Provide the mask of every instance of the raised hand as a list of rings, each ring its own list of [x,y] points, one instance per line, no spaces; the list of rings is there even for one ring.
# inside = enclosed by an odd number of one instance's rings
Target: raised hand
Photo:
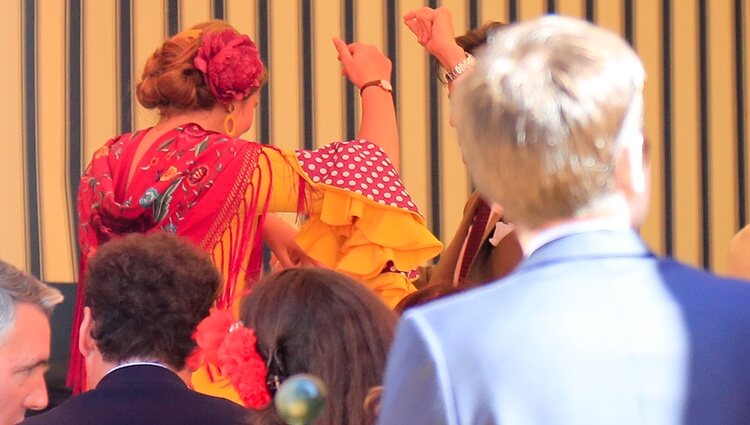
[[[333,42],[338,52],[338,58],[343,66],[342,72],[355,86],[359,87],[368,82],[378,80],[383,80],[390,81],[392,66],[390,59],[374,46],[362,43],[356,43],[347,44],[339,38],[334,38]]]
[[[427,51],[437,59],[444,68],[451,69],[465,58],[465,54],[463,50],[456,42],[452,22],[452,16],[449,10],[443,7],[435,9],[427,7],[413,10],[407,13],[403,18],[406,25],[415,35],[419,44],[423,46]]]

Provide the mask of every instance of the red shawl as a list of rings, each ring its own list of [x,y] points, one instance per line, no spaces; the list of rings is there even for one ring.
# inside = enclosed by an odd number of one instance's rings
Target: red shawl
[[[240,219],[229,246],[214,258],[215,264],[225,264],[224,255],[228,256],[229,270],[225,270],[225,288],[217,303],[220,308],[231,305],[240,269],[245,268],[247,280],[257,278],[262,262],[261,232],[265,211],[258,212],[258,202],[262,195],[259,172],[253,183],[262,149],[260,145],[206,130],[195,124],[189,124],[167,132],[154,142],[141,159],[131,182],[127,181],[137,146],[148,130],[129,133],[111,139],[95,153],[81,180],[78,194],[79,242],[81,249],[79,278],[71,346],[71,357],[67,383],[77,393],[85,388],[85,371],[82,357],[78,350],[78,335],[83,309],[83,285],[87,259],[94,253],[99,245],[117,236],[133,232],[167,231],[186,237],[211,254],[234,218]],[[245,196],[247,189],[254,192],[248,204]],[[249,258],[248,264],[243,264],[243,258]]]

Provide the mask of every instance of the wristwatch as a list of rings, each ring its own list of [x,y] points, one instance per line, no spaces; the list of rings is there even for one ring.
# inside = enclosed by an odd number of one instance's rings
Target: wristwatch
[[[448,82],[452,82],[465,72],[472,67],[475,62],[474,56],[467,52],[464,59],[450,70],[445,72],[445,77]]]
[[[365,89],[369,87],[376,86],[387,92],[392,93],[393,88],[389,81],[381,79],[380,80],[376,80],[368,82],[364,84],[360,87],[360,94],[361,96]]]

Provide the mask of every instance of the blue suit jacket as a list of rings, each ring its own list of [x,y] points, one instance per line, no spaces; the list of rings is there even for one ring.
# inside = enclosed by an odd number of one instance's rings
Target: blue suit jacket
[[[92,425],[96,424],[119,425],[182,425],[249,424],[245,408],[227,400],[200,394],[188,388],[175,373],[157,366],[135,365],[115,370],[103,378],[95,389],[78,395],[46,413],[26,419],[22,424],[39,425]]]
[[[750,283],[721,278],[672,261],[656,258],[635,233],[599,231],[572,235],[548,243],[523,261],[515,273],[491,285],[409,311],[399,324],[387,368],[380,424],[469,424],[538,425],[575,424],[750,424]]]

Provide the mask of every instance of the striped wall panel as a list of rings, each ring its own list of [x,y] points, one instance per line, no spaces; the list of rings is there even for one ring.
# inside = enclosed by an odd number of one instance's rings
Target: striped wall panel
[[[447,240],[454,232],[471,187],[450,122],[446,89],[433,78],[432,63],[401,20],[406,11],[425,5],[450,7],[457,33],[490,20],[513,22],[552,12],[590,20],[624,35],[640,53],[648,72],[645,124],[652,162],[652,192],[650,216],[640,231],[655,250],[719,272],[724,270],[728,241],[748,219],[748,128],[750,93],[748,86],[750,11],[743,0],[304,0],[160,0],[68,0],[57,2],[34,0],[6,0],[0,23],[8,59],[0,71],[4,87],[0,124],[6,133],[0,165],[4,208],[0,208],[0,257],[50,281],[73,282],[77,263],[75,200],[78,178],[94,149],[118,132],[151,125],[158,117],[138,105],[132,93],[144,63],[163,38],[209,18],[225,19],[256,41],[270,70],[269,84],[264,88],[253,128],[243,137],[288,148],[314,147],[356,135],[359,116],[359,95],[341,75],[332,37],[374,44],[390,55],[394,66],[393,81],[402,147],[402,177],[436,233]]]

